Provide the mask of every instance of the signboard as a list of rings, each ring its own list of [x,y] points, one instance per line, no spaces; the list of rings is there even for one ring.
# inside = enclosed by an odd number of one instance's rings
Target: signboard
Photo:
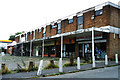
[[[49,41],[45,42],[44,46],[48,46],[55,45],[55,41]]]
[[[92,38],[91,34],[89,34],[86,36],[82,35],[82,36],[76,38],[76,41],[89,40],[93,39]],[[102,33],[98,33],[100,34],[96,34],[94,39],[99,39],[103,38],[103,37]]]
[[[75,42],[75,38],[68,38],[63,40],[63,44],[74,44]],[[59,39],[57,42],[56,40],[56,45],[60,45],[61,43],[61,41]]]

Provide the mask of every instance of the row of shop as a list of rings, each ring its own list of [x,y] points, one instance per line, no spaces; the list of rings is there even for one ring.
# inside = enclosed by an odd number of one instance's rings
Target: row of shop
[[[38,56],[42,57],[43,54],[45,58],[46,57],[61,57],[61,38],[56,38],[54,39],[44,40],[44,42],[43,44],[43,40],[35,41],[26,43],[18,44],[16,48],[17,50],[16,55],[21,56]],[[91,36],[92,38],[91,32],[82,34],[78,35],[68,36],[63,37],[63,42],[62,57],[70,57],[72,53],[74,57],[79,56],[82,58],[88,57],[92,57],[92,40]],[[101,59],[105,58],[106,52],[106,47],[107,37],[108,33],[99,32],[95,32],[94,38],[95,40],[95,58],[97,59]],[[32,47],[31,45],[32,43]],[[31,50],[31,54],[30,53]],[[31,46],[31,49],[30,48]]]

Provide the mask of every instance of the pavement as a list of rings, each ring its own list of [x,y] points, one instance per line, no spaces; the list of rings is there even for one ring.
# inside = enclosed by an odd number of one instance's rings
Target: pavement
[[[118,78],[118,66],[114,66],[116,67],[109,67],[103,68],[92,70],[85,71],[81,72],[79,72],[68,74],[61,75],[57,76],[51,76],[46,78]],[[119,76],[119,78],[120,78],[120,77]]]
[[[26,72],[18,73],[8,74],[2,75],[2,78],[29,78],[36,77],[36,75],[37,71],[33,71],[35,72]],[[44,70],[42,72],[42,75],[47,75],[52,74],[59,73],[59,68],[54,69]],[[63,70],[66,74],[66,72],[79,71],[79,70],[77,70],[76,66],[72,66],[74,67],[63,67]],[[81,65],[81,69],[80,70],[85,70],[92,69],[92,64],[84,64],[86,65]],[[105,67],[106,65],[102,62],[100,63],[96,63],[96,68],[101,67]],[[112,61],[110,61],[108,65],[116,65],[116,63]]]

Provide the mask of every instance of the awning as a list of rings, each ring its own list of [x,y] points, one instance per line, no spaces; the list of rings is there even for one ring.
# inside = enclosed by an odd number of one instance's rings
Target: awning
[[[33,41],[40,41],[44,39],[44,40],[49,39],[57,38],[62,36],[66,36],[75,35],[87,33],[87,32],[91,32],[92,30],[92,28],[87,28],[89,29],[82,29],[75,31],[65,33],[59,34],[49,37],[39,38],[41,39],[30,40]],[[98,27],[100,28],[94,27],[94,31],[103,32],[110,33],[119,34],[120,37],[120,28],[118,28],[111,26],[106,26],[102,27]],[[30,42],[30,41],[29,41],[27,41],[23,43]],[[19,42],[18,44],[20,44]]]

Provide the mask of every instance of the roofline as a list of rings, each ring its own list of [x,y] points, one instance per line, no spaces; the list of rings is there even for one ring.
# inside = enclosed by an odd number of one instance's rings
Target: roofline
[[[103,7],[107,5],[113,6],[114,7],[120,9],[120,6],[109,1],[101,4],[99,4],[93,7],[80,11],[76,13],[70,15],[62,18],[60,19],[54,20],[54,24],[55,23],[61,22],[62,20],[69,19],[71,17],[82,15],[87,12],[93,10],[94,10],[98,7]],[[34,31],[39,28],[37,27],[38,28],[34,28],[26,32],[15,36],[15,37],[19,36],[23,34],[25,34],[29,32]],[[46,23],[46,24],[41,26],[40,28],[42,28],[42,26],[45,27],[48,25],[50,25],[53,21],[52,22]]]

